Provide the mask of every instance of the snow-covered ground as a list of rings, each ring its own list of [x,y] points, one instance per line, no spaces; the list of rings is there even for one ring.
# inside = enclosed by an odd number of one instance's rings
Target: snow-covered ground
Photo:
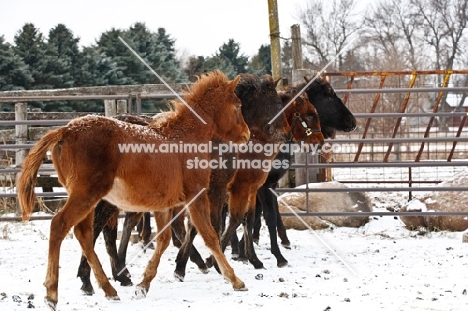
[[[275,258],[269,252],[268,232],[263,227],[260,243],[256,248],[260,259],[264,262],[266,269],[257,271],[250,265],[230,260],[237,274],[246,284],[249,290],[245,292],[236,292],[213,269],[207,275],[200,273],[194,264],[189,263],[185,282],[181,283],[173,278],[174,260],[177,249],[171,245],[164,255],[158,273],[146,298],[139,301],[133,298],[134,287],[122,287],[113,281],[121,299],[120,303],[105,300],[102,290],[96,288],[95,296],[83,296],[80,291],[80,282],[76,275],[81,252],[77,241],[72,236],[64,240],[60,257],[59,310],[151,310],[256,310],[291,309],[308,310],[467,310],[468,303],[466,271],[468,271],[468,244],[461,243],[463,233],[433,232],[423,234],[406,230],[401,221],[392,217],[373,217],[367,225],[358,229],[342,228],[314,232],[287,230],[293,244],[290,250],[282,248],[283,255],[290,261],[286,268],[277,268]],[[34,221],[27,223],[12,223],[0,222],[0,310],[25,310],[30,304],[38,310],[47,310],[43,300],[46,291],[42,285],[45,275],[50,221]],[[128,267],[137,283],[150,256],[148,251],[140,256]],[[106,272],[110,276],[110,267],[103,243],[103,238],[99,238],[96,249]],[[129,247],[128,260],[140,253],[141,246],[136,244]],[[203,256],[208,254],[201,240],[196,239],[196,244]],[[396,202],[404,198],[387,194],[388,201]],[[330,245],[339,257],[329,251],[324,243]]]

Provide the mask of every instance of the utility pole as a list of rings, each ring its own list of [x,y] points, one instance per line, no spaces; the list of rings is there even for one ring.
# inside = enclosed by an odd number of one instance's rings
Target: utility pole
[[[271,52],[272,70],[273,79],[276,80],[282,77],[281,54],[280,35],[278,15],[278,8],[276,0],[268,0],[269,21],[270,35]],[[277,86],[277,90],[282,90],[284,86],[281,79]]]

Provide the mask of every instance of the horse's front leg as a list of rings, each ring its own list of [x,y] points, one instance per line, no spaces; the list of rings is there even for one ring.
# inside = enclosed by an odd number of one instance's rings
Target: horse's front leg
[[[115,289],[110,283],[108,278],[104,272],[101,264],[94,250],[93,239],[93,224],[94,214],[91,210],[83,220],[74,226],[74,232],[75,236],[79,242],[84,254],[87,258],[88,262],[94,273],[99,286],[104,290],[106,298],[113,300],[120,300]]]
[[[257,256],[255,252],[252,235],[255,218],[255,205],[249,207],[249,209],[245,217],[244,226],[244,234],[243,239],[244,241],[245,253],[247,257],[250,262],[256,269],[260,269],[264,268],[264,266]]]
[[[143,280],[137,285],[135,293],[137,298],[144,298],[149,290],[151,281],[153,280],[157,273],[157,269],[159,265],[160,261],[162,255],[169,245],[172,237],[170,222],[172,217],[172,209],[163,211],[154,213],[155,218],[158,230],[156,238],[156,247],[152,257],[149,262],[144,272],[143,276]]]
[[[86,258],[83,253],[81,257],[80,264],[78,270],[77,277],[81,278],[82,284],[81,291],[86,295],[92,295],[95,293],[90,279],[91,269]],[[106,216],[107,214],[104,209],[105,207],[103,203],[105,201],[101,201],[96,207],[94,211],[95,215],[94,214],[93,233],[94,233],[93,244],[94,245],[99,235],[105,226],[106,224]]]
[[[143,215],[143,213],[130,212],[126,212],[123,227],[122,233],[118,250],[118,259],[116,263],[117,267],[119,279],[124,274],[131,284],[131,275],[126,266],[126,257],[128,245],[132,231],[138,223]],[[125,283],[129,286],[128,282]]]
[[[232,285],[235,290],[246,290],[244,282],[237,277],[233,269],[229,264],[221,249],[218,235],[211,223],[210,218],[210,214],[207,194],[202,194],[189,206],[190,216],[193,224],[196,228],[198,232],[202,237],[206,245],[210,250],[219,266],[221,273]]]

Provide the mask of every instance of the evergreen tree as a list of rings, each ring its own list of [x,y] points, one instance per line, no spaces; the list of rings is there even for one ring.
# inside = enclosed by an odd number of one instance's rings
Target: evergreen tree
[[[14,48],[15,53],[21,57],[24,62],[28,66],[34,80],[26,85],[24,85],[25,89],[33,89],[42,88],[43,81],[44,59],[44,41],[42,33],[31,23],[26,23],[19,32],[18,31],[14,38],[15,45]]]
[[[28,67],[23,61],[20,56],[16,55],[11,45],[5,41],[4,37],[0,35],[0,90],[3,91],[16,90],[20,90],[24,89],[24,86],[32,83],[33,79]]]
[[[77,81],[82,73],[81,68],[82,63],[79,57],[81,57],[78,46],[79,38],[74,37],[72,32],[63,24],[58,24],[56,27],[50,30],[48,41],[45,46],[45,57],[44,80],[43,88],[67,88],[75,86]]]
[[[99,73],[108,80],[107,84],[112,85],[120,85],[134,84],[138,83],[128,76],[128,59],[135,56],[129,54],[128,48],[120,41],[119,37],[124,38],[124,31],[113,28],[112,29],[101,34],[93,53],[99,54],[99,64],[95,61],[96,65],[94,65],[99,67]]]
[[[195,77],[199,76],[205,72],[205,57],[201,56],[190,56],[187,61],[186,64],[183,69],[184,74],[187,76],[190,82],[195,82],[197,78]]]
[[[238,74],[238,73],[233,64],[226,58],[216,55],[211,57],[207,58],[204,65],[205,71],[220,70],[230,79],[234,79]]]
[[[150,31],[144,23],[135,23],[129,30],[124,32],[123,38],[148,64],[160,76],[168,83],[182,82],[186,81],[186,77],[182,73],[179,62],[176,58],[175,47],[175,40],[171,38],[166,32],[164,28],[159,28],[156,33]],[[125,63],[126,70],[124,71],[127,77],[131,78],[134,83],[162,83],[136,56],[127,49],[122,59]]]
[[[259,49],[257,54],[252,57],[252,59],[249,64],[249,70],[254,73],[258,75],[263,75],[267,74],[272,75],[271,58],[271,50],[270,45],[261,45]]]
[[[240,54],[240,44],[236,42],[232,39],[229,39],[228,43],[223,44],[219,49],[219,53],[215,54],[222,59],[224,59],[230,63],[236,72],[238,74],[247,72],[248,56],[247,58],[244,54]]]

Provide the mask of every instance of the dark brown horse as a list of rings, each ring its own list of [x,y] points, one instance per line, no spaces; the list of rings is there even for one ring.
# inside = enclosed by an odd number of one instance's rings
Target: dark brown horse
[[[95,206],[102,198],[125,210],[140,212],[153,211],[159,229],[168,225],[172,216],[170,207],[187,203],[191,220],[218,262],[223,275],[236,290],[245,290],[245,285],[236,275],[219,247],[218,236],[209,220],[209,204],[207,192],[210,180],[211,169],[190,169],[187,164],[189,160],[197,159],[209,161],[210,153],[194,151],[185,153],[137,152],[122,152],[118,147],[124,144],[154,145],[157,149],[169,142],[181,142],[200,145],[208,144],[215,134],[222,139],[236,143],[246,143],[251,135],[240,111],[241,103],[234,91],[239,79],[230,82],[223,73],[216,71],[200,78],[185,95],[186,105],[175,101],[173,112],[147,126],[133,125],[105,117],[89,116],[72,120],[67,126],[48,132],[31,150],[25,160],[18,184],[18,196],[24,220],[29,220],[36,198],[34,191],[38,170],[47,151],[52,149],[52,159],[60,182],[66,189],[69,195],[67,202],[51,221],[47,275],[44,283],[47,293],[45,299],[50,308],[55,310],[58,298],[59,257],[61,242],[73,226],[75,235],[106,297],[110,299],[119,299],[116,291],[110,283],[94,250],[92,230]],[[163,230],[158,236],[156,249],[144,273],[143,281],[137,287],[137,293],[145,295],[157,271],[161,255],[168,246],[171,236],[170,230]]]
[[[286,135],[290,130],[289,125],[283,113],[270,125],[270,121],[280,112],[283,106],[280,98],[275,88],[276,84],[271,78],[261,80],[257,77],[250,75],[245,76],[246,83],[242,83],[244,76],[235,91],[238,97],[241,98],[243,104],[242,112],[251,132],[251,141],[249,144],[263,145],[272,144],[283,144],[286,140]],[[222,230],[221,220],[222,218],[222,208],[228,198],[228,193],[227,188],[229,184],[233,179],[238,169],[235,164],[242,160],[246,160],[252,163],[267,163],[273,159],[274,153],[268,156],[258,153],[249,158],[245,158],[245,153],[229,152],[222,155],[223,159],[227,161],[227,169],[217,170],[213,170],[212,172],[208,194],[210,202],[211,218],[212,224],[221,236]],[[187,235],[181,247],[176,259],[176,268],[174,274],[178,279],[183,280],[185,276],[185,269],[189,257],[196,262],[199,268],[203,266],[204,262],[191,245],[196,233],[189,220],[188,224]],[[252,168],[253,169],[244,169],[244,174],[250,176],[248,183],[253,182],[259,178],[256,176],[265,174],[265,170]],[[211,157],[218,157],[218,153],[214,153]],[[241,195],[247,196],[250,194],[246,192]],[[272,131],[272,128],[277,130]]]
[[[243,240],[240,246],[242,252],[254,267],[258,269],[263,268],[263,264],[258,258],[255,253],[253,242],[252,233],[255,217],[255,212],[257,193],[267,179],[270,170],[266,172],[238,169],[233,180],[229,185],[228,189],[230,194],[229,201],[229,223],[222,236],[221,243],[222,250],[224,251],[230,241],[235,234],[236,230],[240,223],[244,222],[244,231]],[[308,144],[316,144],[321,145],[324,139],[320,129],[320,121],[314,107],[309,101],[306,95],[302,94],[297,98],[294,90],[292,93],[281,93],[282,104],[287,107],[285,111],[286,118],[291,128],[290,140],[297,142],[305,141]],[[273,155],[272,160],[283,164],[279,166],[274,166],[270,169],[281,169],[285,166],[285,162],[276,158],[279,151]],[[279,261],[284,259],[279,252],[272,248],[272,252],[276,255]],[[249,158],[259,156],[257,155],[248,153],[244,155]],[[289,104],[294,97],[296,98],[293,104]],[[290,163],[286,163],[288,167]],[[247,197],[245,193],[249,194]]]
[[[320,120],[322,132],[325,138],[332,138],[337,130],[347,132],[354,130],[356,126],[356,119],[336,94],[329,82],[321,78],[315,80],[308,86],[309,80],[305,77],[305,83],[298,86],[297,89],[302,90],[307,86],[305,92],[317,110]],[[288,168],[271,169],[267,180],[257,193],[257,200],[256,215],[253,238],[258,241],[261,222],[259,216],[263,213],[265,221],[270,233],[271,245],[272,253],[274,249],[276,254],[280,253],[274,233],[278,230],[278,234],[284,246],[289,247],[290,243],[278,209],[278,205],[277,198],[270,189],[275,189],[280,178],[287,172]],[[286,265],[287,261],[279,255],[276,255],[278,266]],[[287,153],[281,153],[277,155],[281,159],[291,160],[291,155]],[[243,258],[242,249],[239,257]]]

